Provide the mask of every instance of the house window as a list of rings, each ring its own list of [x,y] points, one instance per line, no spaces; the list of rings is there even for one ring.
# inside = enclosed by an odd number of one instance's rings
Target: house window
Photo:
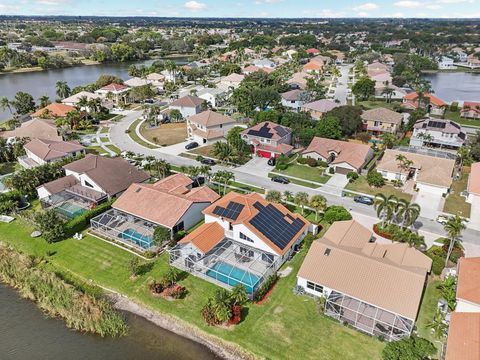
[[[323,293],[323,286],[321,286],[309,281],[307,281],[307,288],[308,288],[316,292]]]
[[[254,251],[246,248],[240,247],[239,250],[241,255],[246,256],[250,258],[253,258],[254,256]]]
[[[178,233],[176,232],[180,231],[184,230],[184,223],[182,220],[181,222],[174,226],[172,230],[174,233]]]
[[[94,186],[92,184],[85,180],[85,182],[84,180],[85,186],[92,188],[94,188]]]
[[[262,256],[262,261],[266,262],[264,263],[272,264],[274,261],[274,256],[271,254],[267,254],[263,253]]]
[[[240,233],[240,239],[250,242],[254,243],[252,242],[255,242],[250,238],[241,232]]]

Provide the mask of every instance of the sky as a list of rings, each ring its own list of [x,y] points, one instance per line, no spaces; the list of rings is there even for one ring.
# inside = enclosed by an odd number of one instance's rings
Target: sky
[[[205,17],[287,17],[291,18],[310,17],[328,18],[345,17],[406,17],[465,18],[480,17],[480,0],[369,0],[365,1],[351,0],[133,0],[0,0],[0,15],[69,15],[128,16]]]

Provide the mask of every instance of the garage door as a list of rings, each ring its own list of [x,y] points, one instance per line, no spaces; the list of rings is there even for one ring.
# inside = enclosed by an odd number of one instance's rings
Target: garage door
[[[271,157],[271,153],[270,152],[258,150],[257,153],[258,156],[266,158],[270,158]]]
[[[337,166],[335,169],[335,172],[339,174],[343,174],[345,175],[353,170],[346,168]]]

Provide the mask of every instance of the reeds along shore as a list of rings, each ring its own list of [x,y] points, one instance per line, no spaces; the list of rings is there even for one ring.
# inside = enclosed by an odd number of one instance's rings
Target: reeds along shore
[[[102,336],[115,337],[125,335],[127,331],[127,326],[122,314],[115,310],[108,300],[83,292],[66,282],[54,273],[41,268],[38,260],[23,254],[10,247],[0,243],[0,280],[5,283],[17,289],[22,297],[34,301],[42,311],[51,317],[59,317],[63,319],[68,327],[80,331],[98,334]]]

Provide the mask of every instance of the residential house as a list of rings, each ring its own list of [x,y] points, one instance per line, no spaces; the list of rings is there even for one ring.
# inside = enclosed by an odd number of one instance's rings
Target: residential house
[[[77,107],[80,102],[82,98],[86,98],[88,102],[89,101],[99,98],[101,98],[101,96],[87,91],[81,91],[64,99],[62,101],[63,104],[74,107]],[[81,110],[87,110],[83,108],[82,108]]]
[[[285,107],[291,109],[295,111],[299,111],[302,106],[309,101],[310,97],[309,93],[303,90],[295,89],[281,94],[281,104]]]
[[[67,105],[62,103],[51,103],[45,107],[37,110],[30,116],[33,118],[50,119],[54,119],[62,117],[66,117],[69,112],[76,110],[74,106]]]
[[[246,141],[251,147],[253,153],[260,157],[268,158],[275,157],[282,155],[288,155],[292,152],[293,148],[291,144],[292,140],[292,131],[289,127],[282,126],[272,122],[262,122],[254,126],[243,131],[241,134],[242,139]]]
[[[297,213],[293,213],[281,204],[268,202],[257,193],[241,194],[231,192],[204,210],[205,223],[182,239],[178,243],[170,252],[170,264],[173,266],[218,285],[229,289],[238,284],[243,284],[249,294],[253,294],[267,278],[276,272],[280,267],[293,253],[298,248],[308,231],[316,231],[315,227]]]
[[[289,89],[306,89],[307,85],[307,79],[310,77],[308,73],[304,72],[297,72],[292,75],[290,79],[287,80],[287,82]]]
[[[323,70],[324,64],[323,62],[321,63],[317,61],[310,60],[308,63],[303,66],[303,72],[305,72],[309,74],[320,74]]]
[[[324,161],[328,163],[330,167],[334,168],[335,172],[341,174],[347,174],[350,172],[355,172],[359,173],[364,166],[373,158],[373,149],[367,145],[344,141],[317,137],[314,137],[306,150],[303,151],[303,156],[309,158]]]
[[[37,193],[43,207],[53,207],[58,213],[67,218],[73,218],[94,207],[99,203],[119,195],[127,189],[131,184],[144,182],[150,178],[148,174],[142,170],[138,169],[122,158],[109,158],[91,154],[87,154],[84,158],[75,161],[63,166],[66,176],[48,183],[42,185],[37,188]]]
[[[54,122],[50,120],[46,120],[35,118],[34,119],[24,122],[18,127],[13,130],[6,131],[0,132],[0,137],[7,139],[9,142],[14,141],[15,138],[28,138],[32,139],[37,138],[59,141],[63,140],[61,136],[58,134],[58,130]]]
[[[169,108],[171,110],[178,110],[181,114],[183,118],[188,118],[186,117],[192,116],[201,112],[202,110],[202,105],[205,101],[205,100],[195,96],[190,95],[186,95],[170,103]]]
[[[374,62],[366,66],[367,73],[370,78],[377,76],[381,74],[389,74],[390,70],[388,66],[382,63],[378,62]]]
[[[432,146],[458,149],[460,147],[465,143],[466,137],[466,133],[460,125],[450,120],[439,119],[435,118],[425,118],[417,121],[414,126],[413,133],[410,139],[410,145],[420,147],[428,145]]]
[[[471,204],[470,219],[470,226],[480,229],[480,161],[472,164],[468,180],[467,189],[467,202]]]
[[[215,108],[224,105],[225,101],[229,96],[229,88],[223,84],[219,84],[214,88],[205,88],[197,91],[196,96],[208,102],[211,106]]]
[[[460,116],[464,118],[479,119],[480,119],[480,102],[471,102],[465,101],[463,104],[462,108],[460,111]]]
[[[124,82],[124,84],[131,88],[150,85],[150,81],[145,78],[136,77],[132,77]]]
[[[299,53],[297,51],[293,49],[289,49],[282,53],[283,56],[287,56],[289,59],[293,59],[295,55],[295,54]]]
[[[261,68],[254,65],[249,65],[242,70],[242,72],[244,75],[248,75],[255,72],[260,71],[267,72],[265,73],[270,73],[274,71],[274,68],[264,67]]]
[[[316,101],[307,103],[302,106],[301,109],[303,111],[310,113],[310,114],[314,120],[320,120],[323,116],[326,113],[339,106],[341,105],[333,101],[326,99],[322,99]]]
[[[422,101],[422,107],[426,106],[426,111],[434,115],[438,115],[442,116],[447,108],[447,104],[442,100],[430,93],[426,93],[422,96],[426,99]],[[419,100],[419,96],[416,92],[412,92],[403,97],[403,107],[414,110],[420,108]]]
[[[438,68],[444,70],[456,69],[457,68],[454,64],[454,60],[451,58],[444,56],[442,56],[438,61]]]
[[[151,73],[147,75],[146,78],[150,83],[153,86],[160,90],[161,89],[163,89],[165,78],[165,76],[161,74],[157,73]]]
[[[389,109],[383,108],[377,108],[364,111],[361,116],[363,121],[363,129],[371,133],[376,136],[380,135],[386,132],[396,134],[400,128],[403,120],[403,115]]]
[[[376,337],[380,337],[388,341],[393,341],[410,336],[413,331],[421,302],[427,276],[431,269],[432,259],[405,243],[384,244],[377,243],[372,232],[354,220],[334,222],[322,238],[313,242],[297,275],[297,285],[303,288],[308,294],[325,299],[325,314],[351,326],[360,331]]]
[[[68,157],[73,157],[85,153],[85,148],[78,143],[72,142],[34,138],[23,146],[27,155],[17,158],[20,165],[27,169],[65,159]]]
[[[463,49],[456,47],[457,48],[453,48],[452,51],[455,55],[455,56],[458,60],[458,62],[462,63],[466,63],[467,61],[468,56],[463,50]]]
[[[96,217],[91,220],[92,231],[108,238],[121,241],[133,246],[143,249],[148,249],[155,245],[153,236],[156,228],[161,227],[169,230],[172,237],[180,231],[187,230],[191,228],[203,219],[202,211],[221,197],[207,186],[194,187],[194,181],[185,175],[181,174],[174,174],[153,184],[137,183],[131,184],[128,188],[112,205],[112,209]]]
[[[480,58],[474,54],[472,54],[467,57],[467,65],[472,68],[476,68],[480,67]]]
[[[452,178],[455,165],[455,156],[449,157],[445,153],[445,157],[437,157],[430,155],[423,154],[399,150],[386,149],[382,158],[377,165],[377,171],[380,172],[385,179],[390,181],[399,180],[404,183],[408,180],[414,181],[416,188],[422,191],[434,194],[441,195],[448,193],[452,183]],[[399,155],[404,157],[412,163],[405,167],[398,158]]]
[[[306,52],[307,54],[315,56],[320,54],[320,51],[317,49],[314,48],[310,48],[306,50]]]
[[[228,87],[228,88],[232,88],[234,89],[238,88],[245,77],[245,75],[241,74],[233,73],[229,75],[222,78],[220,83]]]
[[[265,68],[270,69],[275,69],[276,65],[274,62],[268,59],[262,58],[264,59],[257,59],[252,62],[254,66],[261,69]]]
[[[121,101],[127,102],[127,94],[130,89],[128,86],[121,84],[117,84],[113,83],[96,90],[94,94],[100,95],[104,99],[112,100],[114,104],[118,106]]]
[[[204,144],[218,141],[225,138],[229,130],[237,125],[236,121],[230,117],[211,110],[207,110],[198,114],[187,117],[187,131],[188,137],[200,144]]]

